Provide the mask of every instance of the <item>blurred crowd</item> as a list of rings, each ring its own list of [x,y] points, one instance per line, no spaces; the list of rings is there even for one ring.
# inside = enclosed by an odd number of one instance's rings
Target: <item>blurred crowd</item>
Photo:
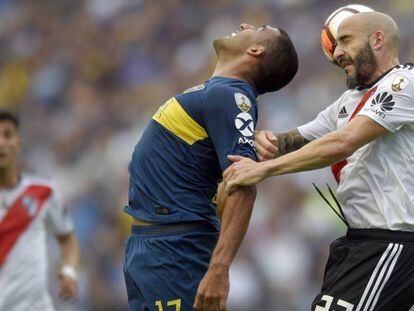
[[[21,163],[26,170],[55,179],[61,187],[81,244],[80,297],[75,303],[64,303],[55,297],[56,247],[51,242],[51,289],[57,310],[128,310],[122,272],[123,244],[130,228],[130,219],[121,212],[127,200],[128,180],[127,167],[132,150],[150,117],[167,98],[209,78],[216,60],[211,40],[234,32],[242,21],[259,26],[268,24],[283,28],[289,33],[299,53],[300,63],[298,75],[290,85],[280,92],[260,97],[258,128],[284,131],[312,120],[318,112],[335,100],[345,90],[344,73],[327,61],[320,48],[320,31],[324,21],[336,8],[351,3],[341,0],[212,0],[206,1],[176,0],[0,0],[0,108],[18,113],[22,122],[23,149]],[[326,190],[326,184],[336,186],[329,169],[270,179],[261,184],[249,232],[231,270],[231,289],[228,309],[239,311],[262,311],[307,310],[321,283],[329,242],[344,232],[345,228],[318,196],[312,186],[313,181]],[[410,0],[372,1],[359,2],[390,14],[400,26],[402,37],[401,62],[414,61],[414,2]]]

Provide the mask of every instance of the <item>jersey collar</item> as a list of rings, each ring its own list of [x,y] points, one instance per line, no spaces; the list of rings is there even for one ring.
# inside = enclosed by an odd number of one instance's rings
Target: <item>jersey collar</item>
[[[371,88],[379,81],[391,72],[391,71],[401,65],[398,65],[391,68],[378,77],[377,79],[372,82],[368,84],[362,84],[356,87],[357,90],[360,91],[366,89]]]

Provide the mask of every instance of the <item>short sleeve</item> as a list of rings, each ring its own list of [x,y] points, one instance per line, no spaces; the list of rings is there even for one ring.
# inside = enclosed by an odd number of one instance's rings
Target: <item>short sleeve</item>
[[[379,84],[375,92],[366,103],[358,114],[366,116],[370,118],[388,130],[392,132],[398,131],[404,124],[414,124],[414,74],[407,70],[405,71],[399,71],[387,77],[382,81]]]
[[[317,117],[312,121],[297,128],[300,134],[306,139],[310,141],[314,140],[336,130],[337,130],[337,120],[338,108],[341,101],[342,97],[336,101],[332,104],[319,113]]]
[[[52,184],[52,194],[50,198],[47,202],[46,211],[46,215],[45,219],[47,228],[54,234],[58,236],[61,235],[65,235],[70,233],[74,231],[73,223],[69,215],[67,210],[64,206],[62,202],[61,194],[56,184]]]
[[[237,89],[226,86],[217,86],[210,89],[206,92],[203,110],[203,121],[209,137],[213,144],[217,154],[221,169],[224,171],[232,163],[227,159],[227,155],[239,155],[247,157],[257,161],[254,143],[254,131],[257,120],[257,111],[256,102],[246,94]]]

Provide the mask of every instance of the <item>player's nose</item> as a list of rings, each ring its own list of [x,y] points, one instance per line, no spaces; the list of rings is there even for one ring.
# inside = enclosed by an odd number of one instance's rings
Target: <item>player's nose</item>
[[[340,64],[341,59],[342,59],[345,54],[345,53],[341,48],[337,47],[336,47],[334,51],[333,56],[334,61],[335,61]]]
[[[240,30],[252,29],[256,28],[255,27],[249,24],[245,23],[241,23],[240,26]]]

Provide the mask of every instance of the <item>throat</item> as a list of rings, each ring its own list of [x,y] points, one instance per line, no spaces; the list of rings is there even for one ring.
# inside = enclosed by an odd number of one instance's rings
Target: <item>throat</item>
[[[20,179],[20,175],[18,174],[17,169],[0,169],[0,188],[13,188],[18,184]]]

